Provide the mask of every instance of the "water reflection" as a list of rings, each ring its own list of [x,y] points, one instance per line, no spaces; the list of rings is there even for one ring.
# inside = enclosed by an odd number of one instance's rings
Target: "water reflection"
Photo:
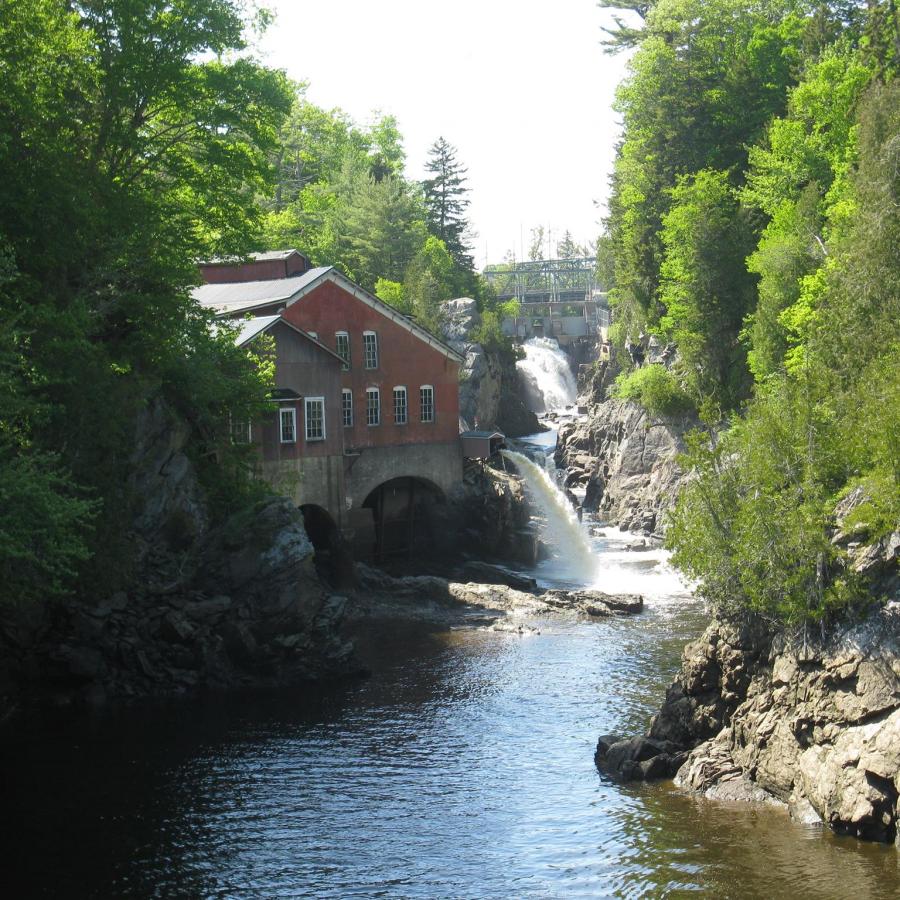
[[[0,753],[4,814],[15,827],[7,843],[6,877],[48,896],[399,897],[473,897],[674,896],[691,893],[728,897],[835,896],[888,897],[900,890],[895,850],[810,833],[773,809],[725,806],[681,795],[664,785],[622,788],[598,776],[592,761],[594,742],[602,731],[632,732],[644,727],[677,666],[681,646],[702,628],[703,616],[682,591],[650,596],[644,616],[591,623],[547,621],[533,638],[470,629],[430,635],[398,628],[371,631],[365,650],[378,675],[322,694],[300,691],[254,693],[108,713],[92,720],[34,719],[7,731]]]

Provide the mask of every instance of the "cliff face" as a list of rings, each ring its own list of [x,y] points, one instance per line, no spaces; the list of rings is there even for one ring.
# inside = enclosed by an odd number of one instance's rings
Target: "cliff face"
[[[637,403],[608,398],[607,392],[615,374],[606,361],[597,365],[581,399],[588,408],[587,417],[563,426],[560,430],[555,458],[557,467],[566,470],[566,486],[580,485],[585,488],[584,508],[599,514],[602,519],[628,530],[659,534],[663,529],[665,513],[673,504],[685,475],[676,464],[676,456],[684,450],[683,435],[699,423],[692,417],[653,417]]]
[[[444,336],[450,346],[464,356],[465,362],[460,373],[460,416],[466,427],[482,429],[497,428],[511,438],[541,431],[541,426],[535,414],[528,409],[525,403],[513,358],[487,348],[473,340],[474,333],[482,321],[474,299],[461,298],[446,302],[443,306],[445,315]]]
[[[0,610],[0,696],[32,692],[70,701],[185,691],[194,687],[265,683],[318,678],[351,670],[351,647],[340,637],[339,626],[345,602],[320,581],[313,566],[313,548],[305,532],[301,513],[285,498],[266,499],[213,529],[193,465],[184,451],[188,433],[160,403],[151,404],[136,426],[132,487],[141,501],[129,536],[135,547],[135,571],[128,588],[111,596],[77,600],[40,607]]]
[[[834,629],[829,635],[787,634],[753,621],[713,620],[702,637],[685,648],[682,666],[646,736],[627,739],[605,735],[598,744],[596,760],[600,769],[621,780],[675,776],[676,784],[716,799],[787,803],[793,816],[806,823],[824,823],[839,832],[882,841],[898,840],[900,781],[900,588],[897,567],[900,554],[900,533],[895,533],[859,555],[860,570],[871,577],[877,595],[892,598],[859,623]]]

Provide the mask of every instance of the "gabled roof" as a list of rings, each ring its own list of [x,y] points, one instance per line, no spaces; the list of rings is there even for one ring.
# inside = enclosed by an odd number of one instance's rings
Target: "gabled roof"
[[[204,307],[215,310],[218,315],[233,316],[292,299],[304,288],[319,280],[330,268],[319,267],[310,270],[302,274],[285,278],[256,281],[205,284],[193,289],[192,296]]]
[[[235,345],[239,347],[248,343],[260,334],[266,331],[274,322],[278,320],[279,316],[275,315],[242,320],[239,322],[239,329],[235,337]]]
[[[331,281],[364,303],[454,361],[463,364],[464,358],[445,343],[389,305],[366,291],[333,267],[319,267],[293,277],[263,281],[203,285],[194,289],[191,294],[202,306],[215,310],[219,316],[234,316],[283,302],[285,306],[292,305],[324,281]]]
[[[294,255],[304,256],[298,250],[291,248],[290,249],[266,251],[254,253],[250,254],[250,259],[257,262],[279,260],[284,260]]]
[[[344,361],[342,357],[308,333],[299,328],[279,315],[271,315],[269,316],[257,317],[241,321],[235,339],[235,344],[239,347],[244,346],[279,322],[297,333],[343,365]]]

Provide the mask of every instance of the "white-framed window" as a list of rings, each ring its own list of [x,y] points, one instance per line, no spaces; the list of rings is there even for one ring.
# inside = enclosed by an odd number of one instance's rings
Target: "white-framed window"
[[[340,331],[335,333],[335,338],[336,352],[344,361],[342,368],[345,371],[349,371],[351,367],[351,355],[349,334],[345,331]]]
[[[320,441],[325,439],[325,402],[324,397],[308,397],[304,399],[305,407],[305,437],[306,441]]]
[[[377,337],[376,332],[368,331],[363,332],[364,364],[366,369],[374,369],[378,368],[378,352]]]
[[[230,419],[230,429],[231,441],[235,444],[248,444],[252,442],[252,428],[250,419],[240,420]]]
[[[408,417],[407,387],[403,386],[396,386],[393,390],[393,404],[394,422],[398,425],[407,425]]]
[[[378,388],[368,388],[366,391],[366,424],[369,426],[376,426],[380,424],[380,393]]]
[[[420,388],[420,421],[428,423],[434,422],[435,418],[434,387],[430,385],[422,385]]]
[[[296,409],[293,407],[281,407],[279,413],[280,439],[281,443],[296,443]]]
[[[348,389],[342,389],[342,419],[343,427],[353,427],[353,398],[352,391]]]

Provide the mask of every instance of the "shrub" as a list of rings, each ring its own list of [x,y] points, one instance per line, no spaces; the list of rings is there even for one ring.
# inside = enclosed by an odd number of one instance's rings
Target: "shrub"
[[[655,415],[677,415],[686,413],[693,408],[692,401],[681,387],[676,377],[661,364],[651,364],[617,376],[612,394],[619,399],[637,401],[649,412]]]

